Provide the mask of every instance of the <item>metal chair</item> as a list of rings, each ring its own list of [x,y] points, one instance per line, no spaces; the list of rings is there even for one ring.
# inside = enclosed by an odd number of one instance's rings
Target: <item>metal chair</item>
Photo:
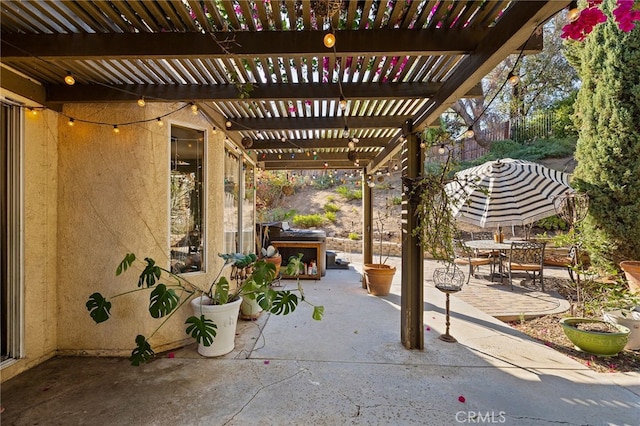
[[[475,255],[472,249],[466,246],[462,240],[454,240],[454,253],[455,255],[454,264],[459,265],[468,265],[469,269],[469,277],[474,276],[479,267],[483,265],[489,265],[491,270],[491,279],[493,282],[494,262],[493,257],[479,257]]]
[[[507,257],[502,262],[503,269],[507,268],[512,291],[513,289],[512,272],[525,272],[527,276],[532,275],[534,286],[536,281],[536,274],[538,275],[543,292],[544,290],[543,272],[544,260],[544,251],[546,243],[544,242],[518,241],[520,242],[512,242]]]

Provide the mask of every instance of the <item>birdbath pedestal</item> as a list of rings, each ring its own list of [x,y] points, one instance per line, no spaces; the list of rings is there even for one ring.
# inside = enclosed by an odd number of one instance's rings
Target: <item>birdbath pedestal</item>
[[[438,337],[439,339],[444,341],[453,343],[458,341],[449,333],[450,327],[450,294],[455,293],[461,290],[465,280],[465,277],[463,272],[453,264],[450,264],[445,267],[435,269],[433,275],[435,286],[438,290],[446,294],[446,332]]]

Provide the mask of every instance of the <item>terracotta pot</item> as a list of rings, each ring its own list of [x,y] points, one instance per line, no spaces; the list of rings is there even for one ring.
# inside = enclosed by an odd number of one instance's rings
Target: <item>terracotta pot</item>
[[[630,291],[634,293],[640,294],[640,261],[624,261],[620,263],[620,266],[623,270],[627,279]]]
[[[268,263],[273,263],[276,267],[275,273],[275,277],[276,279],[279,275],[281,267],[282,259],[281,253],[276,256],[270,257],[265,257],[262,259]]]
[[[365,264],[363,268],[364,273],[363,286],[364,288],[368,288],[369,293],[376,296],[385,296],[389,294],[396,268],[388,265],[380,264]]]

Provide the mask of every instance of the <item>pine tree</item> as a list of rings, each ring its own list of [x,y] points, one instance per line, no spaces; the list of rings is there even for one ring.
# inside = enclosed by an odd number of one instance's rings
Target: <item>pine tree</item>
[[[603,8],[609,19],[594,29],[583,42],[570,42],[568,57],[576,69],[582,81],[575,105],[575,123],[579,133],[576,151],[577,165],[572,185],[590,196],[589,214],[582,224],[582,234],[587,244],[593,261],[600,266],[616,266],[622,260],[640,260],[640,27],[626,33],[620,30],[611,16],[614,1],[606,0]]]

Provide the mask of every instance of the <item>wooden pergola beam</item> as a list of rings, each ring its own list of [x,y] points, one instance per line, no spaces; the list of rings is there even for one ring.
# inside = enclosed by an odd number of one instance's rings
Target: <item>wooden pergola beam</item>
[[[186,58],[195,56],[203,58],[241,57],[252,57],[277,55],[328,56],[334,52],[323,46],[324,31],[264,31],[257,38],[255,32],[217,32],[204,34],[195,32],[63,34],[3,34],[0,55],[3,61],[32,60],[35,56],[47,61],[60,60],[66,61],[112,59],[147,59]],[[335,47],[337,54],[345,56],[392,54],[396,56],[427,55],[454,55],[472,53],[490,30],[468,29],[464,31],[432,28],[420,30],[384,29],[361,31],[335,31],[337,42]],[[527,53],[538,53],[542,48],[542,36],[526,42]],[[520,46],[513,46],[513,52],[518,51]]]

